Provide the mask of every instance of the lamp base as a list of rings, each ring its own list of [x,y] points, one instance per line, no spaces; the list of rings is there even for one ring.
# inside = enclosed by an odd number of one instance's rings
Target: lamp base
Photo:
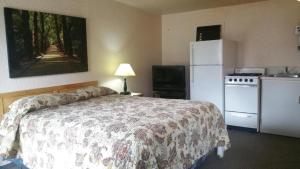
[[[127,91],[126,92],[122,92],[119,94],[124,95],[130,95],[132,93]]]

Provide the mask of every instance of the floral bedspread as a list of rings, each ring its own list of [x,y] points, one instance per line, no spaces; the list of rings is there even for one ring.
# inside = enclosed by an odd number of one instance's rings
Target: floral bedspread
[[[99,94],[100,90],[95,89],[66,94],[32,97],[29,104],[22,100],[12,106],[11,111],[5,115],[0,127],[0,154],[7,156],[18,153],[29,168],[34,169],[132,169],[187,169],[198,159],[216,147],[221,146],[227,149],[230,145],[224,120],[218,109],[211,103],[141,97],[128,96]]]

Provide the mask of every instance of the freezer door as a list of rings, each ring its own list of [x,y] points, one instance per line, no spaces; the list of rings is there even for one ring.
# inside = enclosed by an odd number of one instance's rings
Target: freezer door
[[[214,103],[221,111],[223,115],[224,105],[224,88],[223,71],[223,67],[221,66],[191,66],[190,68],[191,74],[190,81],[191,79],[190,88],[190,92],[191,100],[200,101],[206,101]]]
[[[222,49],[223,40],[213,40],[211,41],[205,41],[193,42],[191,43],[190,52],[190,64],[193,65],[221,65],[223,64]]]

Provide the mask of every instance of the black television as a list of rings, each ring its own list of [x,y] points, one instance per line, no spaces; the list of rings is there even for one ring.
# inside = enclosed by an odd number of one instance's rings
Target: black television
[[[179,65],[153,65],[152,68],[152,72],[153,90],[156,91],[165,91],[169,90],[176,91],[185,91],[185,85],[186,87],[185,78],[185,66]]]

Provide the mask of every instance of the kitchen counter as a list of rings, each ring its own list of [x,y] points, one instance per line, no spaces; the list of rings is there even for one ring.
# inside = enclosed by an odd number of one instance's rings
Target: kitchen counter
[[[276,77],[262,76],[261,79],[264,80],[274,80],[289,81],[300,81],[300,78],[285,77]]]

